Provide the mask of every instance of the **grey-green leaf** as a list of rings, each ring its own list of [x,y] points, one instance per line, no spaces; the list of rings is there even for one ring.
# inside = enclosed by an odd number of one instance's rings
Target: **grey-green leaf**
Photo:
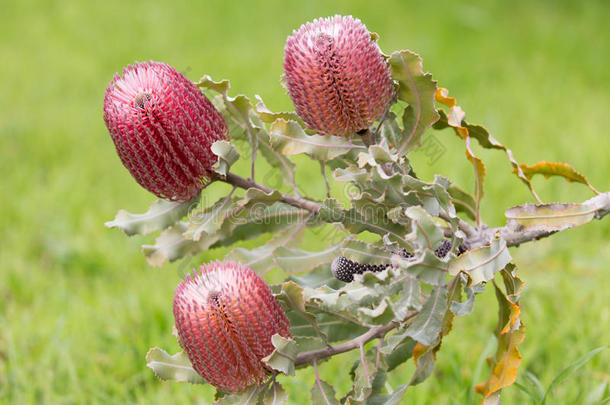
[[[399,85],[397,96],[399,100],[403,100],[409,104],[404,110],[403,119],[404,134],[397,148],[401,154],[421,144],[421,138],[424,132],[439,119],[434,103],[437,86],[431,75],[423,72],[422,60],[420,56],[407,50],[393,52],[388,61],[393,78],[398,81]]]
[[[437,287],[431,292],[429,297],[424,304],[420,312],[413,321],[407,328],[404,335],[408,336],[426,346],[431,346],[435,344],[441,331],[443,317],[447,309],[447,287]]]
[[[492,279],[495,273],[503,269],[512,259],[505,241],[500,238],[494,238],[489,245],[468,251],[450,262],[449,265],[449,274],[455,276],[462,272],[468,275],[470,279],[469,285],[475,285],[486,282]]]
[[[310,393],[311,397],[311,403],[318,405],[340,405],[339,401],[336,399],[335,392],[332,386],[323,380],[318,380],[314,382],[314,383]]]
[[[294,362],[298,353],[298,345],[293,339],[285,338],[278,334],[274,334],[272,337],[272,343],[276,349],[271,354],[262,359],[263,362],[273,369],[290,376],[295,376],[295,366]]]
[[[209,247],[210,241],[203,239],[197,242],[186,238],[182,235],[187,231],[187,224],[180,222],[165,231],[155,240],[155,245],[143,245],[142,250],[147,259],[148,263],[152,266],[161,266],[166,260],[171,262],[188,255],[194,255]]]
[[[270,387],[265,391],[261,399],[262,401],[262,405],[282,405],[286,403],[288,399],[288,395],[284,388],[278,382],[274,380]]]
[[[213,405],[253,405],[257,404],[261,393],[261,388],[255,385],[247,388],[244,392],[233,394],[226,394],[211,404]]]
[[[197,384],[203,384],[207,383],[203,379],[193,368],[187,356],[182,351],[172,356],[160,348],[155,347],[150,349],[146,356],[147,365],[155,374],[158,378],[165,381],[186,382]]]
[[[283,154],[288,156],[305,153],[317,160],[326,161],[330,160],[338,156],[345,154],[354,149],[360,149],[365,150],[365,146],[351,144],[345,137],[313,135],[307,135],[301,126],[295,121],[286,121],[285,119],[279,118],[273,122],[270,128],[270,136],[273,149]]]
[[[211,147],[211,151],[219,158],[213,167],[214,171],[224,176],[226,176],[230,168],[240,157],[239,153],[233,145],[229,142],[224,140],[214,142]]]
[[[510,232],[521,232],[519,233],[542,231],[549,232],[560,231],[585,224],[595,218],[596,212],[601,207],[609,205],[610,197],[610,192],[599,195],[582,204],[570,203],[557,203],[537,205],[531,204],[526,204],[508,209],[505,214],[508,219],[507,227]]]
[[[119,228],[125,232],[128,236],[137,235],[145,235],[156,231],[165,229],[173,225],[197,206],[201,195],[199,194],[187,202],[174,202],[166,200],[156,200],[150,207],[148,211],[142,214],[134,214],[123,210],[119,210],[114,220],[104,223],[107,228]]]

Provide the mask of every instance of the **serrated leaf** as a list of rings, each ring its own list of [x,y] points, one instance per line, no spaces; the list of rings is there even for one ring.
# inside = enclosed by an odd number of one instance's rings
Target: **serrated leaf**
[[[521,356],[518,349],[518,345],[522,343],[525,337],[525,325],[522,324],[518,330],[500,336],[496,355],[493,361],[493,369],[488,381],[484,383],[475,386],[475,390],[480,394],[484,396],[484,400],[500,390],[513,384],[516,379],[518,369],[521,363]]]
[[[485,166],[480,158],[475,155],[471,147],[471,141],[470,134],[467,128],[463,127],[456,127],[456,131],[464,140],[466,148],[466,155],[468,160],[472,163],[475,177],[474,197],[475,201],[475,218],[478,224],[479,220],[479,216],[480,202],[484,195]]]
[[[282,284],[280,293],[275,297],[286,306],[286,313],[290,321],[290,327],[293,336],[316,336],[328,344],[327,336],[323,333],[318,324],[318,320],[315,315],[307,310],[305,304],[305,300],[302,287],[292,281],[287,281]]]
[[[292,275],[288,278],[302,287],[317,288],[324,285],[327,285],[334,288],[340,286],[342,282],[336,279],[332,274],[327,267],[320,267],[304,274],[298,276]]]
[[[280,268],[290,273],[299,273],[312,270],[313,269],[324,264],[329,264],[338,256],[339,248],[336,246],[331,246],[330,248],[320,252],[312,252],[299,249],[295,249],[283,247],[278,247],[274,252],[275,261]]]
[[[495,273],[503,269],[512,259],[505,241],[500,238],[494,238],[490,243],[490,245],[470,250],[449,262],[449,267],[448,271],[451,276],[456,276],[461,272],[466,274],[469,278],[468,286],[475,285],[486,282],[492,279]]]
[[[401,180],[405,193],[402,200],[408,200],[408,205],[421,205],[431,216],[439,216],[442,208],[449,216],[455,216],[455,209],[452,204],[450,196],[446,188],[448,187],[449,181],[441,176],[435,175],[435,180],[431,183],[426,182],[409,175],[404,175]]]
[[[407,338],[402,340],[400,344],[393,346],[392,351],[386,356],[385,360],[388,366],[388,372],[391,371],[412,357],[413,351],[417,342],[411,338]]]
[[[506,211],[505,215],[508,219],[507,224],[508,229],[513,232],[544,231],[549,232],[560,231],[585,224],[595,218],[595,214],[597,209],[604,204],[604,199],[610,199],[610,193],[606,193],[599,196],[591,202],[587,202],[582,204],[574,203],[555,203],[538,205],[530,204],[526,204],[510,208]]]
[[[324,341],[318,337],[312,336],[294,336],[293,338],[297,345],[299,353],[322,349],[328,347]]]
[[[272,343],[275,348],[271,354],[261,359],[265,364],[274,370],[278,371],[290,376],[295,376],[295,360],[298,353],[298,345],[292,338],[285,338],[278,334],[274,334],[272,337]]]
[[[195,213],[190,218],[184,235],[187,239],[191,239],[196,242],[201,241],[202,235],[209,236],[219,231],[225,221],[227,215],[233,210],[232,206],[234,202],[231,198],[231,193],[227,196],[217,201],[213,205]]]
[[[426,346],[433,346],[436,342],[441,331],[443,317],[447,309],[447,287],[435,287],[432,291],[419,313],[405,331],[402,336],[409,337]]]
[[[562,177],[569,182],[577,182],[587,186],[598,195],[599,193],[589,182],[584,175],[575,170],[573,166],[567,163],[561,162],[555,162],[541,161],[531,165],[523,164],[519,164],[519,167],[528,180],[531,180],[534,175],[539,174],[543,175],[547,179],[552,176],[557,176]],[[517,173],[519,168],[514,168],[512,173]]]
[[[485,397],[482,403],[493,402],[501,389],[510,386],[516,381],[517,371],[521,363],[521,355],[519,352],[518,347],[523,341],[525,337],[525,325],[517,318],[518,314],[514,309],[516,304],[507,297],[494,283],[496,295],[499,306],[499,317],[496,332],[498,343],[495,356],[490,360],[491,372],[487,381],[476,386],[475,390]]]
[[[481,125],[471,124],[463,120],[458,124],[455,119],[450,122],[447,114],[442,110],[438,110],[440,118],[434,126],[435,129],[442,129],[448,127],[452,127],[457,135],[461,138],[465,140],[464,132],[468,132],[469,138],[475,138],[481,147],[488,149],[495,149],[504,151],[513,169],[513,171],[528,188],[537,201],[540,202],[539,198],[532,186],[530,180],[526,177],[514,156],[511,150],[495,139],[486,128]]]
[[[456,99],[453,97],[449,97],[448,95],[449,91],[445,88],[438,88],[436,93],[435,94],[435,101],[436,101],[449,107],[455,107],[456,105]]]
[[[322,311],[316,312],[317,324],[322,334],[326,337],[328,341],[333,343],[357,337],[369,330],[369,328],[360,325],[345,318],[339,318],[334,314],[329,314]],[[345,312],[341,314],[345,317]]]
[[[288,395],[284,388],[277,381],[273,381],[270,387],[265,391],[263,396],[260,401],[262,401],[262,405],[282,405],[288,402]]]
[[[265,233],[275,233],[281,230],[303,222],[310,213],[305,210],[296,208],[280,202],[275,202],[268,206],[264,201],[247,207],[238,214],[232,217],[230,221],[225,221],[221,230],[221,238],[210,247],[215,248],[221,246],[229,246],[239,241],[255,238]]]
[[[265,181],[269,186],[276,186],[273,188],[280,188],[283,182],[286,182],[292,186],[293,190],[296,190],[295,175],[295,165],[289,158],[274,150],[271,145],[269,136],[267,132],[259,129],[256,133],[259,149],[262,155],[272,168],[270,173],[274,176],[277,174],[281,175],[279,179],[274,178],[266,178]]]
[[[273,190],[267,193],[257,188],[252,188],[246,189],[245,199],[241,201],[240,206],[245,207],[251,206],[253,203],[260,202],[270,205],[275,202],[279,201],[281,198],[281,194],[277,190]]]
[[[263,275],[272,269],[276,267],[273,255],[276,246],[260,246],[254,249],[236,248],[226,255],[226,258],[233,261],[241,263],[249,267],[259,275]]]
[[[353,404],[363,403],[367,398],[380,392],[385,384],[386,377],[385,370],[385,366],[381,361],[377,361],[375,351],[370,351],[365,355],[361,355],[360,360],[356,361],[356,366],[353,372],[353,384],[352,391],[348,394],[346,403]]]
[[[432,373],[434,369],[434,354],[432,350],[427,347],[424,352],[415,360],[416,366],[416,369],[408,385],[416,385],[426,380]]]
[[[185,256],[197,254],[205,250],[227,245],[231,245],[236,242],[254,238],[264,233],[282,231],[288,235],[302,224],[306,216],[310,214],[308,211],[296,209],[283,203],[273,201],[276,197],[274,193],[268,195],[262,193],[232,205],[240,205],[242,209],[235,215],[228,203],[219,211],[219,207],[223,205],[221,200],[198,216],[193,216],[190,230],[186,223],[180,222],[163,232],[156,240],[154,245],[143,245],[142,250],[151,266],[160,266],[166,261],[174,261]],[[243,248],[244,255],[255,261],[260,256],[260,252],[253,255]],[[273,265],[273,257],[269,256],[271,261],[262,263],[269,263]],[[196,235],[200,240],[191,240]],[[291,240],[284,240],[287,244]]]
[[[415,147],[421,145],[421,138],[423,133],[438,120],[439,116],[435,109],[434,102],[437,86],[431,75],[423,72],[422,60],[420,56],[408,50],[392,52],[388,61],[392,76],[399,84],[397,98],[410,104],[405,108],[403,115],[403,138],[397,148],[400,154],[406,153]]]
[[[142,251],[147,258],[147,262],[152,266],[160,267],[166,260],[171,262],[188,255],[194,255],[208,248],[213,241],[205,240],[195,241],[186,238],[182,235],[187,231],[187,223],[180,222],[165,231],[155,240],[155,245],[142,245]]]
[[[400,292],[399,299],[391,304],[398,320],[404,319],[411,310],[420,310],[422,306],[421,297],[421,289],[420,282],[414,277],[407,276],[400,284],[402,289]]]
[[[405,213],[411,220],[411,231],[406,238],[414,243],[419,248],[426,248],[432,250],[436,249],[444,238],[444,234],[440,228],[423,208],[419,206],[411,206],[406,209]]]
[[[448,193],[450,194],[452,203],[455,207],[456,211],[460,212],[464,212],[467,216],[473,220],[476,218],[476,202],[471,194],[467,192],[460,187],[455,184],[451,184],[447,189]]]
[[[198,87],[212,90],[220,94],[227,95],[230,88],[229,80],[226,79],[218,81],[214,81],[209,75],[204,75],[196,84]]]
[[[301,222],[290,225],[283,229],[264,245],[250,250],[243,248],[236,248],[229,252],[226,257],[246,265],[259,274],[264,274],[268,271],[278,266],[276,259],[276,252],[280,249],[284,248],[291,243],[295,243],[298,239],[298,235],[303,234],[304,230],[305,222]],[[295,272],[300,272],[299,268],[291,268],[286,268]],[[283,250],[284,253],[292,251],[290,250]]]
[[[443,261],[436,256],[433,251],[425,250],[422,255],[417,256],[413,259],[407,260],[397,257],[393,257],[393,263],[404,271],[405,275],[393,282],[397,282],[408,277],[412,277],[431,285],[436,286],[444,285],[446,283],[448,264]]]
[[[134,214],[123,210],[119,210],[114,220],[104,223],[107,228],[119,228],[128,236],[137,235],[145,235],[156,231],[165,229],[173,225],[197,206],[200,199],[200,194],[198,194],[187,202],[174,202],[166,200],[156,200],[150,207],[147,212],[140,214]]]
[[[381,395],[369,398],[366,404],[369,405],[396,405],[402,402],[405,392],[409,385],[407,384],[403,384],[396,388],[391,394],[385,395]]]
[[[416,369],[409,383],[400,385],[389,395],[380,395],[369,398],[366,405],[395,405],[401,403],[408,386],[416,385],[422,382],[432,374],[434,367],[434,356],[431,350],[427,350],[420,356],[416,362]]]
[[[466,300],[462,302],[457,301],[453,301],[450,308],[453,313],[457,316],[462,316],[471,314],[474,306],[475,295],[483,292],[484,288],[484,284],[480,284],[469,287],[464,284],[463,289],[466,295]]]
[[[270,128],[270,138],[273,149],[285,155],[290,156],[305,153],[317,160],[324,161],[330,160],[347,153],[354,149],[366,149],[364,146],[351,144],[345,137],[331,136],[307,135],[301,126],[295,121],[290,121],[280,118],[273,122]]]
[[[398,149],[404,137],[404,134],[402,130],[399,126],[397,121],[397,117],[395,113],[391,111],[388,111],[380,129],[380,134],[382,139],[385,139],[388,145],[393,148]]]
[[[233,141],[247,139],[250,146],[250,155],[251,159],[252,175],[254,175],[254,166],[257,154],[258,146],[258,142],[257,131],[262,130],[264,126],[260,121],[254,112],[254,108],[248,97],[242,95],[238,95],[234,97],[229,97],[228,93],[230,86],[227,80],[216,82],[206,75],[196,84],[197,86],[217,92],[220,96],[215,97],[213,101],[216,107],[223,116],[227,124],[230,137]],[[226,170],[226,168],[220,167],[221,172]]]
[[[290,111],[277,112],[273,112],[267,108],[262,99],[259,95],[255,95],[256,102],[255,107],[256,112],[261,120],[266,123],[273,123],[276,119],[281,118],[287,120],[291,120],[301,122],[300,118],[296,112]]]
[[[226,176],[230,168],[240,157],[239,152],[235,148],[230,142],[223,140],[212,143],[211,150],[218,158],[217,162],[213,166],[213,170],[221,175]]]
[[[363,307],[358,308],[357,312],[358,314],[358,318],[363,320],[366,324],[370,324],[379,325],[385,324],[395,318],[395,315],[392,309],[392,306],[388,302],[388,298],[382,300],[379,304],[376,304],[373,308]]]
[[[259,397],[261,393],[261,388],[255,385],[247,388],[244,392],[233,394],[225,394],[220,398],[211,404],[213,405],[253,405],[257,404]]]
[[[336,398],[334,389],[324,380],[319,379],[313,383],[310,393],[311,403],[318,405],[340,405],[339,401]]]
[[[367,211],[359,212],[352,208],[349,210],[344,210],[336,199],[328,198],[321,205],[319,213],[320,218],[327,222],[340,224],[349,232],[356,234],[367,231],[381,235],[386,235],[399,244],[404,247],[410,247],[410,242],[405,239],[405,231],[403,227],[390,221],[387,217],[380,215],[384,212],[382,207],[380,212],[373,212]]]
[[[171,356],[162,349],[156,347],[150,349],[146,356],[147,365],[155,374],[158,378],[165,381],[186,382],[197,384],[206,384],[205,380],[194,370],[187,356],[183,352],[179,352]]]

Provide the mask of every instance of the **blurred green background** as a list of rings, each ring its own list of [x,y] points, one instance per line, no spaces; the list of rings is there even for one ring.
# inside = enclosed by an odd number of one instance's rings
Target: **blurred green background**
[[[214,393],[209,387],[159,382],[145,366],[144,356],[151,345],[173,352],[179,348],[171,332],[173,291],[184,271],[184,263],[150,268],[138,247],[152,238],[129,237],[103,226],[121,208],[143,213],[155,198],[139,187],[120,163],[102,120],[103,93],[113,74],[131,62],[152,59],[170,63],[194,81],[204,74],[231,80],[233,94],[261,95],[271,109],[290,108],[291,103],[279,83],[285,37],[306,20],[338,13],[355,15],[380,36],[383,51],[407,48],[422,54],[425,68],[458,99],[470,121],[486,125],[497,139],[510,146],[519,161],[557,160],[570,162],[601,191],[610,190],[610,26],[609,1],[386,1],[330,1],[205,2],[178,0],[167,2],[109,0],[105,2],[2,0],[0,12],[0,404],[156,404],[209,403]],[[610,342],[610,221],[605,220],[512,250],[526,286],[522,299],[523,319],[528,327],[519,382],[526,384],[525,371],[534,374],[545,386],[566,366],[588,351]],[[424,383],[408,390],[404,404],[469,404],[481,401],[471,388],[486,377],[485,361],[497,310],[488,288],[471,316],[458,319],[438,355],[436,373]],[[502,224],[504,208],[532,200],[525,188],[512,174],[502,154],[480,151],[487,165],[487,187],[483,207],[484,219],[492,225]],[[610,395],[610,353],[607,349],[555,390],[554,404],[594,404]],[[448,151],[431,167],[424,156],[413,156],[419,174],[429,178],[438,171],[470,190],[474,181],[460,141],[449,132],[434,133]],[[533,181],[544,201],[581,201],[592,196],[588,188],[556,179]],[[354,355],[347,354],[321,366],[322,377],[335,383],[341,395],[348,391],[347,369]],[[295,379],[281,378],[294,404],[308,403],[313,373],[305,369]],[[504,392],[502,404],[530,403],[527,397],[514,386]],[[411,360],[389,379],[392,387],[408,380],[413,367]],[[188,266],[215,258],[224,252],[208,252],[195,259]],[[318,180],[304,175],[300,166],[300,181]],[[218,196],[223,188],[209,191]]]

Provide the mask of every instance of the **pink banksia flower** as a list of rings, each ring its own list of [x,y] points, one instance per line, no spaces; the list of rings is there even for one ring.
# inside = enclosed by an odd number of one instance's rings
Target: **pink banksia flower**
[[[305,23],[287,39],[285,47],[284,66],[287,90],[295,106],[297,113],[310,128],[322,134],[337,135],[350,135],[366,129],[387,110],[394,94],[394,88],[390,72],[378,46],[365,26],[361,21],[350,16],[336,16]]]
[[[261,359],[272,353],[274,349],[271,339],[275,333],[287,338],[291,337],[288,319],[266,283],[250,267],[229,261],[224,263],[217,261],[201,266],[199,271],[194,270],[192,276],[188,275],[178,286],[175,292],[173,308],[176,327],[180,342],[197,373],[214,386],[224,392],[238,392],[253,384],[261,384],[265,380],[268,369]]]
[[[138,63],[125,67],[122,75],[116,74],[106,91],[104,102],[104,119],[122,162],[139,184],[159,197],[172,200],[185,201],[196,195],[210,178],[211,169],[218,158],[211,152],[211,146],[215,141],[228,139],[227,126],[222,116],[196,86],[181,73],[165,63],[152,62]]]

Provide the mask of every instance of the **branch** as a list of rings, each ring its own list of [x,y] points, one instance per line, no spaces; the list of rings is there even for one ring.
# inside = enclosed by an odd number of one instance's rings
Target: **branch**
[[[320,359],[332,356],[359,348],[363,346],[370,341],[379,338],[383,338],[386,334],[401,325],[398,322],[393,321],[385,325],[381,325],[373,327],[368,331],[358,337],[337,345],[311,351],[299,353],[295,360],[295,366],[307,364],[315,362]],[[420,311],[410,311],[401,322],[402,324],[417,315]]]
[[[317,350],[299,353],[295,360],[295,365],[297,366],[311,363],[317,360],[356,349],[374,339],[385,336],[391,330],[398,326],[398,323],[391,322],[385,325],[380,325],[372,328],[365,333],[353,339],[335,346],[332,346]]]
[[[267,194],[271,194],[274,190],[264,185],[257,183],[252,179],[247,179],[233,173],[229,173],[225,176],[215,174],[217,180],[223,181],[229,184],[245,189],[254,188],[262,191]],[[282,194],[281,201],[293,206],[307,210],[315,214],[319,211],[320,207],[318,203],[300,197],[287,194]]]
[[[467,234],[466,242],[471,249],[488,244],[498,232],[507,243],[508,247],[518,246],[524,243],[537,240],[551,235],[557,232],[574,227],[570,225],[560,229],[543,229],[539,228],[525,229],[516,229],[508,225],[501,227],[489,228],[485,225],[475,229],[471,225],[460,219],[459,228]],[[610,214],[610,192],[597,195],[581,204],[592,207],[591,211],[596,219],[600,219],[609,214]],[[255,188],[260,190],[268,194],[274,191],[270,188],[260,184],[251,179],[247,179],[233,173],[229,173],[225,176],[217,175],[217,179],[244,189]],[[303,209],[307,210],[316,215],[320,209],[320,205],[313,201],[301,197],[288,194],[281,194],[281,201],[287,204]]]

